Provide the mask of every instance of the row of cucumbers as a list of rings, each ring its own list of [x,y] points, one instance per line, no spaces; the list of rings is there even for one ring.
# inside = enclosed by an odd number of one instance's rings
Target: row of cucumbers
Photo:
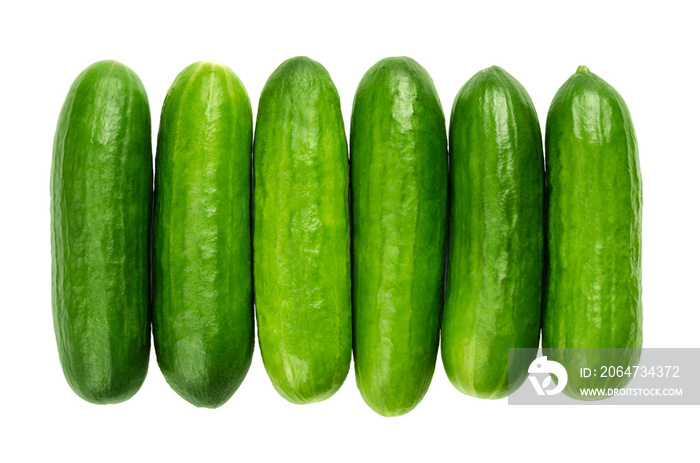
[[[530,97],[520,83],[500,67],[485,68],[468,81],[456,97],[449,126],[449,150],[444,115],[434,84],[425,69],[409,57],[386,58],[369,69],[357,88],[352,112],[349,155],[338,93],[324,66],[299,56],[283,62],[270,77],[261,93],[255,131],[250,101],[242,82],[227,66],[198,61],[180,72],[168,92],[161,113],[153,188],[150,111],[144,87],[132,69],[113,61],[97,62],[83,71],[73,83],[61,112],[55,137],[51,178],[53,319],[61,362],[68,383],[79,396],[93,403],[118,403],[135,395],[147,373],[152,325],[158,363],[169,385],[186,400],[200,407],[219,407],[232,396],[248,372],[254,347],[254,316],[264,366],[276,390],[291,403],[311,403],[329,398],[343,385],[354,352],[356,381],[363,398],[372,409],[386,417],[408,413],[422,400],[433,377],[440,335],[444,367],[451,382],[463,393],[484,398],[503,398],[524,383],[542,333],[542,345],[549,357],[573,368],[586,364],[586,349],[566,358],[567,348],[621,348],[630,353],[641,346],[641,182],[634,128],[625,102],[611,86],[583,66],[558,90],[547,117],[545,169],[540,125]],[[577,380],[570,375],[567,393],[576,397]]]

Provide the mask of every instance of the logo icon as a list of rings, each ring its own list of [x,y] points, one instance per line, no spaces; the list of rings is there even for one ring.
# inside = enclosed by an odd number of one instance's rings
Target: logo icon
[[[530,365],[528,369],[528,378],[535,389],[536,393],[541,396],[546,395],[555,395],[561,392],[567,384],[568,376],[566,369],[558,362],[547,359],[547,355],[535,359]],[[541,383],[535,375],[540,373],[548,374]],[[556,387],[548,389],[552,382],[552,373],[557,379]]]

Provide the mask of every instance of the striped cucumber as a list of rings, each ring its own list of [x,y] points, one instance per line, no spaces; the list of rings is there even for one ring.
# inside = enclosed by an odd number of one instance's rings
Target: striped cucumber
[[[438,346],[444,275],[447,207],[447,147],[444,115],[434,85],[427,71],[411,58],[395,57],[379,61],[363,76],[355,95],[350,136],[353,231],[353,309],[355,370],[358,387],[366,403],[378,413],[387,416],[401,415],[413,409],[426,393],[433,375]]]
[[[448,378],[459,391],[473,396],[494,399],[505,397],[524,382],[539,343],[544,242],[543,225],[544,164],[540,126],[533,103],[523,86],[503,69],[495,66],[479,72],[462,87],[455,100],[450,123],[450,239],[445,308],[442,327],[442,359]],[[509,366],[509,348],[529,348],[523,351],[514,351]]]
[[[347,146],[338,93],[326,69],[319,63],[304,57],[296,57],[283,62],[269,78],[261,94],[255,134],[254,246],[255,294],[260,348],[266,370],[276,390],[286,399],[295,403],[317,402],[332,396],[340,387],[347,376],[351,355],[350,232],[349,223]]]
[[[624,366],[637,364],[642,344],[641,256],[642,187],[636,138],[629,110],[619,93],[601,78],[582,66],[556,93],[547,118],[546,139],[548,220],[547,243],[548,247],[547,278],[543,324],[543,349],[549,359],[562,363],[570,373],[564,392],[569,396],[584,399],[579,392],[580,386],[621,388],[629,381],[629,377],[581,379],[578,373],[580,367]]]
[[[100,61],[88,67],[76,79],[71,87],[60,114],[54,141],[51,186],[52,299],[54,326],[62,368],[70,386],[82,399],[99,404],[117,403],[127,400],[139,390],[146,376],[150,346],[150,329],[148,317],[149,291],[149,236],[151,216],[152,164],[150,112],[146,92],[140,80],[131,69],[116,61]]]
[[[252,110],[246,90],[237,76],[226,66],[211,62],[198,62],[189,66],[178,75],[168,92],[162,110],[157,150],[154,231],[154,308],[153,319],[154,339],[159,366],[170,386],[181,396],[196,406],[214,408],[226,402],[241,384],[250,366],[254,339],[252,292],[250,209],[252,129]]]

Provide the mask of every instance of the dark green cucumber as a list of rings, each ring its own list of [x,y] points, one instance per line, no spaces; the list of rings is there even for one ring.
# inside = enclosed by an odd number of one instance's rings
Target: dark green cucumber
[[[442,327],[442,359],[448,378],[459,391],[473,396],[494,399],[505,397],[524,382],[538,346],[542,295],[544,162],[540,126],[534,106],[527,92],[518,81],[501,68],[495,66],[479,72],[464,85],[455,99],[450,126],[450,237],[445,308]],[[509,348],[528,348],[512,357],[509,371]]]
[[[578,373],[581,367],[599,368],[604,365],[634,365],[638,360],[642,344],[641,253],[642,188],[636,137],[628,108],[619,93],[601,78],[582,66],[556,93],[549,111],[546,132],[547,188],[548,214],[547,244],[548,248],[547,277],[543,323],[543,347],[548,359],[562,363],[570,373],[564,393],[580,399],[579,387],[623,387],[630,380],[626,377],[583,381]]]
[[[342,385],[349,371],[352,337],[351,314],[350,245],[347,144],[338,93],[326,69],[319,63],[304,57],[296,57],[283,62],[269,78],[261,94],[255,131],[254,248],[255,298],[260,348],[265,368],[276,390],[285,398],[294,403],[318,402],[332,396]]]
[[[447,207],[447,147],[444,115],[434,85],[427,71],[411,58],[395,57],[378,61],[364,76],[357,89],[353,108],[350,139],[353,230],[353,309],[355,370],[358,387],[366,403],[378,413],[387,416],[401,415],[413,409],[426,393],[433,375],[438,346],[444,275]]]
[[[51,184],[52,303],[54,325],[61,364],[70,387],[83,399],[98,404],[118,403],[127,400],[139,390],[146,376],[150,346],[150,330],[148,318],[149,288],[149,234],[151,217],[152,159],[149,104],[142,82],[131,69],[116,61],[100,61],[86,68],[72,84],[60,114],[54,141]]]
[[[252,125],[252,110],[246,90],[237,76],[226,66],[211,62],[198,62],[189,66],[178,75],[168,92],[162,110],[157,150],[154,231],[154,305],[153,330],[158,363],[168,383],[181,396],[196,406],[214,408],[226,402],[241,384],[250,366],[254,339],[252,288],[250,212]]]

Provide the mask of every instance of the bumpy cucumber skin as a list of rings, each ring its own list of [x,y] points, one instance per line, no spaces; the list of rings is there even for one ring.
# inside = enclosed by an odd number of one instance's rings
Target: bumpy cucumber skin
[[[599,367],[611,361],[634,366],[638,361],[642,344],[641,255],[642,189],[636,136],[628,108],[619,93],[605,81],[582,66],[557,92],[549,110],[545,140],[547,171],[548,224],[547,231],[548,256],[543,331],[543,350],[550,360],[560,361],[569,371],[569,378],[564,393],[575,398],[592,400],[579,394],[579,387],[624,387],[629,381],[628,377],[590,380],[583,383],[576,373],[581,366]],[[583,350],[586,348],[608,348],[612,350]],[[581,350],[561,350],[574,347]]]
[[[111,404],[126,401],[139,390],[147,373],[150,345],[150,329],[148,317],[149,291],[149,236],[151,216],[152,160],[149,104],[145,90],[140,80],[131,69],[116,61],[100,61],[86,68],[72,84],[60,114],[54,141],[51,183],[52,301],[54,326],[61,364],[69,385],[82,399],[97,404]]]
[[[455,99],[450,124],[450,237],[445,309],[443,317],[441,353],[447,376],[455,387],[463,393],[482,398],[495,399],[505,397],[525,381],[529,364],[534,360],[539,341],[542,295],[544,234],[543,227],[544,164],[541,130],[534,106],[527,92],[518,81],[501,68],[495,66],[479,72],[464,85]],[[509,348],[529,348],[513,358],[509,373]]]
[[[358,86],[353,107],[350,138],[353,233],[353,343],[357,385],[366,403],[380,415],[394,416],[407,413],[419,403],[427,391],[433,375],[438,348],[440,319],[443,301],[443,285],[447,221],[447,145],[444,115],[433,82],[424,68],[410,58],[395,57],[381,60],[368,70]]]
[[[236,75],[226,66],[211,62],[198,62],[189,66],[178,75],[168,92],[162,109],[156,160],[156,176],[153,266],[154,302],[153,323],[155,347],[159,366],[170,386],[185,399],[199,407],[215,408],[226,402],[239,387],[250,366],[254,341],[252,290],[250,210],[252,129],[252,110],[246,90]]]
[[[256,124],[254,158],[255,179],[254,198],[254,280],[259,342],[265,368],[276,390],[290,402],[301,404],[323,401],[333,395],[343,383],[349,370],[352,340],[351,307],[350,238],[348,193],[349,184],[347,144],[338,94],[329,74],[321,64],[306,57],[296,57],[283,62],[269,78],[261,94]]]

